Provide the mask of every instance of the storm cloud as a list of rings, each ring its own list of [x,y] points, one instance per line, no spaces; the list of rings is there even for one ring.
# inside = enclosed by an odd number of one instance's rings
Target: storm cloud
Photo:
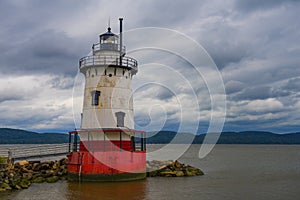
[[[73,85],[78,69],[78,60],[90,52],[92,44],[97,42],[99,34],[106,31],[109,16],[113,32],[118,32],[117,18],[122,16],[125,20],[124,30],[147,27],[159,27],[175,30],[200,43],[214,61],[223,79],[227,97],[227,116],[224,130],[263,130],[279,132],[299,131],[300,125],[300,65],[300,24],[298,17],[300,10],[300,2],[295,0],[261,1],[257,0],[201,1],[192,0],[184,1],[135,1],[129,0],[121,1],[78,1],[71,1],[1,0],[0,5],[0,79],[0,102],[1,108],[0,127],[23,128],[42,131],[47,130],[70,130],[74,129],[72,105],[74,100],[82,98],[79,94],[73,93]],[[191,98],[192,93],[184,82],[179,82],[169,77],[167,71],[155,72],[146,64],[152,61],[169,66],[186,77],[195,73],[187,62],[157,51],[153,58],[144,56],[145,60],[139,60],[141,70],[135,78],[137,83],[147,80],[158,79],[177,88],[176,93],[172,89],[161,86],[148,87],[135,94],[136,107],[135,112],[137,123],[147,126],[148,131],[155,130],[162,121],[166,119],[165,128],[174,129],[184,115],[189,121],[199,120],[201,124],[209,124],[211,100],[203,79],[199,80],[199,88],[194,92],[201,100],[200,104],[201,110],[199,119],[189,119],[189,113],[194,112],[194,107],[188,108],[184,111],[179,110],[176,99],[182,100],[183,104],[192,105]],[[142,43],[146,35],[141,35],[138,41]],[[135,44],[126,43],[125,37],[125,44],[129,47]],[[186,50],[193,54],[191,48]],[[175,44],[179,41],[171,41]]]

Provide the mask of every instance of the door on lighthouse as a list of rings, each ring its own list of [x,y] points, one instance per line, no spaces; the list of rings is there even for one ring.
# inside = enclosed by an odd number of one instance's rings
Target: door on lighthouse
[[[117,119],[117,127],[124,127],[124,123],[125,113],[120,111],[121,112],[116,112],[115,115]]]

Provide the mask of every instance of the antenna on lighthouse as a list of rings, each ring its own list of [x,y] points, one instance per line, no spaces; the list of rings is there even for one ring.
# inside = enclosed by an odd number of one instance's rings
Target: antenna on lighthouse
[[[108,22],[108,28],[110,28],[110,17],[109,15]]]

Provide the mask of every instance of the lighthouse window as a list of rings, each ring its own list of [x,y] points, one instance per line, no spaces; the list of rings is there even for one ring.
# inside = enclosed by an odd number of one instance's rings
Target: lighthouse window
[[[125,113],[123,112],[116,112],[115,115],[117,119],[117,127],[124,127],[124,123]]]
[[[99,101],[100,91],[99,91],[95,90],[97,91],[93,91],[91,92],[92,98],[92,105],[96,105],[94,106],[99,105]]]

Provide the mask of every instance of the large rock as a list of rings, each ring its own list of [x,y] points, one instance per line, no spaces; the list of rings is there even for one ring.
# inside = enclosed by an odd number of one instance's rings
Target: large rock
[[[40,168],[40,170],[47,170],[51,169],[51,163],[49,162],[43,162],[45,163],[41,163]]]
[[[64,178],[67,173],[67,159],[62,159],[58,161],[41,162],[39,161],[29,161],[29,162],[25,160],[11,165],[11,167],[7,167],[0,170],[0,192],[9,190],[14,189],[18,190],[27,188],[33,183],[41,183],[46,181],[49,183],[53,183],[59,180]]]
[[[148,170],[147,176],[150,177],[160,176],[169,177],[177,177],[190,176],[194,176],[203,175],[204,173],[199,169],[192,167],[188,165],[183,164],[176,160],[175,162],[165,161],[147,161],[147,172]]]
[[[185,176],[184,172],[182,171],[176,171],[176,175],[175,173],[176,177],[181,177]]]
[[[45,182],[46,179],[42,177],[38,177],[32,180],[34,181],[31,182],[36,183],[41,183]]]
[[[31,182],[27,179],[23,179],[18,183],[20,184],[16,184],[20,186],[22,187],[20,188],[27,189],[31,184]]]
[[[25,178],[29,180],[31,180],[33,178],[33,174],[31,173],[23,173],[23,178]]]
[[[33,171],[40,171],[41,166],[40,163],[33,163],[32,168]]]
[[[67,164],[68,159],[66,158],[62,158],[64,159],[60,159],[58,162],[60,167],[61,166],[66,166]]]
[[[161,171],[160,173],[159,171],[159,176],[164,176],[169,177],[176,176],[176,171]]]
[[[180,168],[184,166],[180,163],[180,162],[176,160],[174,163],[174,165],[176,168]]]
[[[46,178],[46,182],[49,183],[54,183],[58,181],[59,179],[59,177],[57,176],[54,176]]]
[[[5,183],[0,183],[0,190],[4,191],[9,190],[11,190],[12,189],[9,184]]]
[[[53,170],[55,170],[59,168],[59,162],[55,162],[52,167]]]
[[[186,176],[193,176],[200,175],[204,175],[203,171],[199,169],[188,166],[186,169],[185,174],[186,172]]]
[[[19,162],[19,165],[22,166],[28,165],[30,163],[26,160],[23,160]]]
[[[21,168],[21,171],[24,173],[32,173],[34,171],[30,170],[24,166]]]

